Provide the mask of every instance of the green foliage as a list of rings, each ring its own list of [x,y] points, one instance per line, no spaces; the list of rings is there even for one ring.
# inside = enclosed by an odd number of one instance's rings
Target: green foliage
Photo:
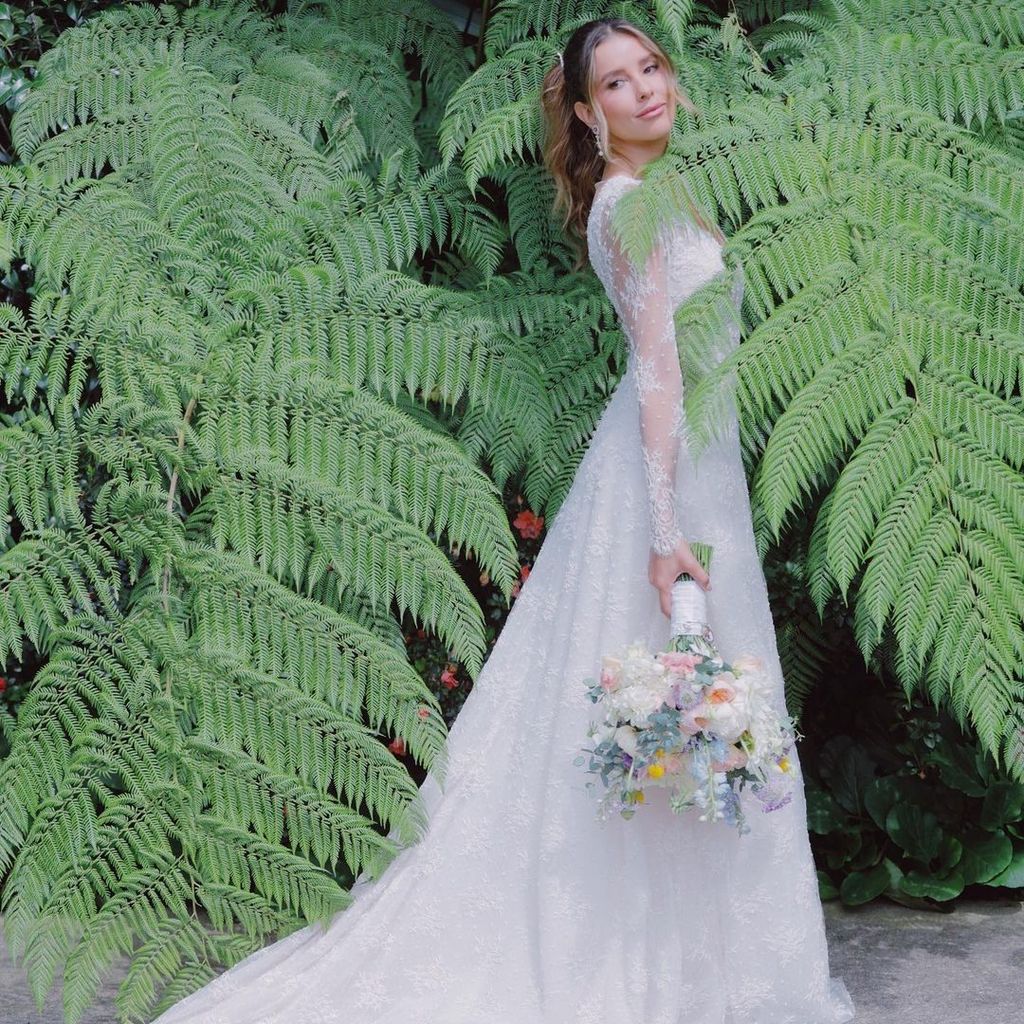
[[[851,603],[855,634],[866,661],[881,649],[908,694],[920,687],[977,733],[1005,770],[1024,780],[1024,634],[1020,594],[1024,592],[1021,403],[1021,180],[1018,65],[1024,57],[1024,8],[938,0],[858,4],[828,0],[814,5],[745,4],[739,12],[763,24],[747,39],[733,17],[713,28],[682,5],[641,6],[635,20],[646,27],[653,16],[698,112],[680,111],[667,152],[615,211],[626,248],[641,256],[664,217],[681,208],[685,195],[733,228],[723,258],[745,268],[744,341],[734,355],[698,379],[688,377],[687,407],[698,449],[712,437],[715,394],[733,378],[760,553],[810,520],[806,573],[819,617],[833,593]],[[487,61],[455,95],[442,134],[446,161],[459,156],[470,180],[505,176],[537,139],[517,100],[542,71],[578,12],[569,9],[565,24],[506,5]],[[802,669],[790,688],[799,704],[813,683],[814,646],[794,634],[787,646]],[[680,312],[683,365],[704,337],[704,316]],[[540,247],[538,235],[520,233],[526,254]],[[615,4],[599,4],[593,13],[614,13]]]
[[[53,44],[62,31],[70,27],[83,24],[88,17],[105,8],[112,6],[121,0],[66,0],[60,3],[49,0],[17,0],[16,3],[0,3],[0,107],[0,163],[11,163],[14,158],[10,142],[9,117],[20,105],[28,94],[40,54]]]
[[[898,708],[877,696],[860,693],[855,705],[845,709],[847,730],[830,738],[818,752],[806,786],[809,825],[818,867],[821,898],[839,897],[846,905],[859,905],[881,896],[906,906],[939,910],[961,895],[1001,886],[1019,890],[1024,884],[1024,786],[999,773],[992,759],[947,716],[917,703]]]
[[[0,425],[0,504],[7,524],[0,550],[0,648],[5,662],[39,666],[4,731],[10,749],[0,764],[0,873],[7,938],[40,1001],[63,966],[66,1019],[79,1020],[115,957],[131,961],[117,1000],[122,1020],[147,1019],[228,964],[306,921],[326,919],[347,904],[346,886],[362,872],[373,878],[425,825],[414,778],[381,740],[399,736],[412,763],[444,780],[446,727],[438,701],[405,655],[403,624],[430,630],[471,675],[481,668],[485,618],[449,554],[471,560],[507,600],[520,569],[498,490],[452,435],[450,423],[468,412],[514,424],[528,411],[550,420],[540,378],[525,399],[488,294],[430,282],[430,251],[447,245],[464,281],[477,285],[495,274],[505,236],[456,172],[422,167],[414,131],[419,83],[402,64],[407,51],[442,97],[468,72],[465,54],[430,8],[407,6],[374,18],[341,3],[268,21],[243,2],[187,7],[124,6],[67,33],[41,58],[37,80],[12,121],[21,164],[4,170],[0,200],[9,258],[25,259],[35,275],[28,307],[3,306],[0,369],[8,411]]]
[[[851,106],[859,106],[873,95],[882,96],[897,105],[921,109],[951,122],[977,129],[990,125],[1013,130],[1023,117],[1021,71],[1024,66],[1024,11],[1017,3],[954,2],[950,0],[870,0],[853,4],[846,0],[824,0],[806,13],[792,10],[780,14],[769,30],[761,51],[765,56],[792,55],[805,76],[809,66],[827,70],[833,91]]]
[[[444,776],[442,709],[404,650],[405,627],[430,632],[471,675],[480,668],[489,633],[464,571],[470,563],[507,599],[521,570],[497,488],[518,488],[529,508],[554,516],[623,364],[622,338],[597,281],[572,271],[572,252],[552,214],[553,186],[539,166],[538,83],[574,25],[597,14],[623,13],[666,43],[698,111],[680,111],[667,154],[616,213],[626,247],[639,255],[686,193],[731,233],[724,258],[745,268],[744,344],[715,370],[701,364],[719,295],[704,290],[679,312],[689,414],[698,443],[711,441],[715,392],[734,373],[759,551],[801,543],[799,576],[810,594],[782,638],[792,696],[807,700],[837,632],[849,625],[863,654],[976,730],[990,761],[976,783],[997,793],[964,839],[927,800],[874,822],[908,859],[856,850],[841,864],[865,878],[842,885],[948,899],[959,871],[981,877],[1011,841],[1001,885],[1019,877],[1014,789],[1024,777],[1020,387],[1022,162],[1016,83],[1022,29],[1015,4],[743,3],[725,20],[690,2],[499,4],[476,71],[446,20],[427,4],[316,0],[270,21],[242,0],[190,5],[126,5],[65,34],[45,56],[12,124],[20,164],[0,173],[0,258],[30,265],[35,280],[0,322],[0,496],[8,524],[0,549],[0,643],[8,660],[38,667],[16,712],[0,716],[10,750],[0,766],[0,874],[10,941],[41,999],[63,965],[66,1018],[77,1021],[114,956],[130,957],[117,1008],[124,1021],[153,1015],[272,937],[342,908],[353,876],[378,873],[423,824],[414,784],[380,739],[400,738],[417,766]],[[872,783],[857,759],[849,773],[855,796]],[[899,33],[908,11],[923,30],[911,40]]]

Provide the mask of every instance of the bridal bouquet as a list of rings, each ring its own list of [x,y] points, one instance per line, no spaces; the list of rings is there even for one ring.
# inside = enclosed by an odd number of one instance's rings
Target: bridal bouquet
[[[673,585],[670,645],[668,651],[653,653],[640,644],[629,645],[620,655],[604,657],[600,680],[584,679],[588,696],[604,713],[603,721],[591,723],[587,734],[592,743],[588,772],[598,775],[605,789],[597,808],[602,821],[617,811],[626,819],[632,817],[649,788],[670,788],[669,806],[677,814],[694,805],[701,810],[700,821],[723,821],[748,833],[741,796],[749,792],[766,812],[782,807],[792,799],[792,763],[788,755],[797,738],[791,717],[779,714],[771,702],[771,682],[760,660],[746,655],[726,664],[719,656],[707,620],[705,591],[685,572]],[[705,569],[709,563],[712,547],[694,542],[693,551]],[[573,763],[583,765],[586,759],[581,753]]]

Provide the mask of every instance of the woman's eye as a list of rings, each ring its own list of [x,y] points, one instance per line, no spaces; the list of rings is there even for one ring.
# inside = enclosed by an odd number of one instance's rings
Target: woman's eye
[[[646,66],[644,69],[645,72],[654,69],[658,69],[658,65],[656,62]],[[608,88],[614,88],[618,83],[622,81],[621,79],[615,79],[608,83]]]

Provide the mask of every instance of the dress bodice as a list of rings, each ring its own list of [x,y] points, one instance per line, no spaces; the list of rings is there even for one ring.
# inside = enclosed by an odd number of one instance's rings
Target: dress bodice
[[[714,235],[680,217],[663,232],[668,248],[667,280],[671,304],[674,309],[725,268],[722,256],[722,245]],[[588,222],[588,246],[591,262],[596,274],[609,292],[615,290],[612,278],[617,250],[608,236],[610,210],[620,196],[640,184],[640,179],[625,175],[616,175],[598,182]]]

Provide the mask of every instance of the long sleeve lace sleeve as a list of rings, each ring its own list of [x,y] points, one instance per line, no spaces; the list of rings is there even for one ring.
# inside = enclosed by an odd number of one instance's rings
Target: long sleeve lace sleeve
[[[652,549],[660,554],[670,553],[683,536],[677,524],[675,493],[676,465],[682,433],[683,380],[678,355],[668,275],[668,259],[665,242],[661,240],[641,267],[624,254],[610,226],[610,204],[593,212],[588,242],[592,262],[616,310],[629,345],[639,400],[639,423],[649,506]]]

